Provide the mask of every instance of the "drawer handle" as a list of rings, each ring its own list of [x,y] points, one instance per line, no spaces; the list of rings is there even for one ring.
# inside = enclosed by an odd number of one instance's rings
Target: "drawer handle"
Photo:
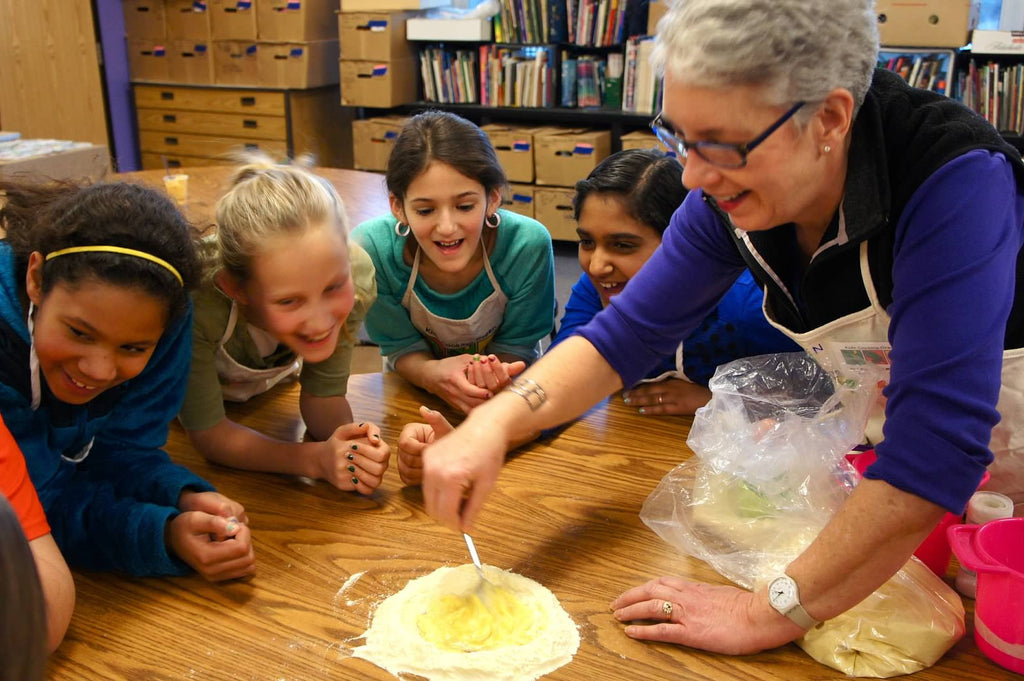
[[[178,145],[178,138],[176,137],[172,137],[168,136],[164,138],[164,142],[169,145],[175,146]]]
[[[280,60],[286,60],[288,59],[288,55],[279,54],[275,54],[273,59]]]
[[[174,93],[172,92],[164,91],[160,93],[160,96],[161,100],[173,100],[174,98]]]
[[[246,151],[258,151],[260,146],[256,143],[245,143],[244,147]]]
[[[176,115],[168,114],[164,114],[163,117],[163,121],[167,123],[176,123]]]
[[[254,97],[250,96],[240,97],[240,104],[243,106],[255,106],[256,102]]]
[[[258,128],[258,121],[250,119],[243,119],[243,128],[254,129]]]
[[[166,159],[168,167],[176,168],[180,168],[182,165],[180,160],[174,159]]]

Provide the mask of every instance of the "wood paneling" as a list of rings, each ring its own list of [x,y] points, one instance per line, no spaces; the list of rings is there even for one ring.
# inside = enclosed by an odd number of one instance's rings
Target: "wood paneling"
[[[19,131],[24,138],[48,138],[69,139],[109,145],[106,121],[106,109],[101,81],[97,41],[90,0],[0,0],[0,122],[4,129]]]

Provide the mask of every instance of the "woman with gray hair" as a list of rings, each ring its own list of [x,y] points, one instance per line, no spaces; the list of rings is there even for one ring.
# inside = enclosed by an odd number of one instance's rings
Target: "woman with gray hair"
[[[624,292],[587,325],[424,452],[424,494],[428,512],[451,528],[469,529],[500,470],[507,444],[521,432],[565,422],[615,390],[633,383],[693,329],[747,265],[765,291],[765,310],[770,322],[824,362],[869,344],[890,360],[883,441],[875,435],[877,461],[819,537],[776,578],[757,593],[665,577],[629,590],[611,604],[619,621],[654,620],[656,625],[627,625],[626,635],[739,655],[777,646],[857,604],[897,571],[947,510],[960,513],[991,462],[992,487],[1024,501],[1020,424],[1024,415],[1024,259],[1024,171],[1019,154],[979,117],[948,98],[911,88],[892,73],[874,69],[878,32],[870,0],[677,0],[659,25],[656,60],[665,73],[664,108],[652,127],[684,164],[683,183],[691,190],[665,234],[662,245]]]

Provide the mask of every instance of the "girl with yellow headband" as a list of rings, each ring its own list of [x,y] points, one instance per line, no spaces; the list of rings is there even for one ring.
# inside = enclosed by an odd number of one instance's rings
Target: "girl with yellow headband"
[[[0,182],[6,201],[0,210],[0,226],[6,233],[0,249],[0,412],[23,454],[58,547],[71,565],[92,570],[116,570],[135,575],[180,575],[195,569],[210,581],[242,577],[253,572],[254,558],[244,508],[188,470],[172,463],[163,449],[169,426],[183,399],[189,362],[192,309],[189,293],[198,280],[199,268],[190,227],[168,199],[154,190],[119,182],[81,188],[73,185],[34,186]]]

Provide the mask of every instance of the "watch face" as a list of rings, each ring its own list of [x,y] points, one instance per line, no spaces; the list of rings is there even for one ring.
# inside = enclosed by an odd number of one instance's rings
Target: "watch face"
[[[796,585],[794,581],[787,576],[781,576],[772,581],[769,587],[768,592],[769,600],[774,607],[781,612],[785,612],[792,607],[797,604]]]

